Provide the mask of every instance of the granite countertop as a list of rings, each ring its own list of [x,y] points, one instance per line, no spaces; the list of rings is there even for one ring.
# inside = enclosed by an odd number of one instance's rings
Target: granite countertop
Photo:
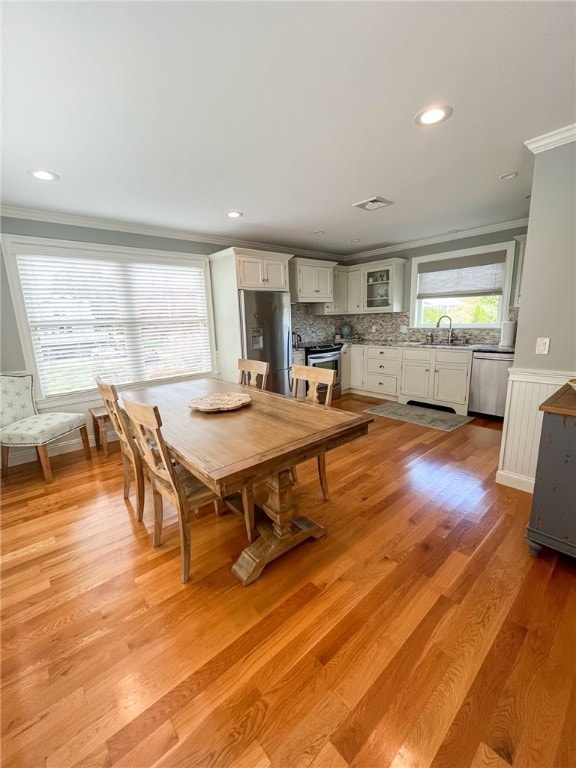
[[[342,340],[349,345],[372,346],[377,346],[403,348],[419,348],[442,349],[452,349],[456,350],[507,353],[514,354],[514,347],[500,347],[496,344],[428,344],[424,342],[392,342],[377,339],[363,340],[355,339],[357,340]]]

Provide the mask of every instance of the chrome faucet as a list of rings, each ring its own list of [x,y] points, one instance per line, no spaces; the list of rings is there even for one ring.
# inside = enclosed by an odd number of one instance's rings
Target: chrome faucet
[[[449,322],[448,337],[448,338],[447,342],[449,346],[451,344],[452,336],[452,319],[447,315],[442,315],[438,320],[436,326],[438,329],[440,326],[440,322],[445,318],[447,318]]]

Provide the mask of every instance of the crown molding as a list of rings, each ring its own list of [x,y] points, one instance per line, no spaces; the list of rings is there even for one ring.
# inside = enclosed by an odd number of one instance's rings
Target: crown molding
[[[525,146],[534,154],[542,152],[571,142],[576,141],[576,124],[573,124],[524,142]]]
[[[276,245],[219,236],[210,236],[185,230],[180,230],[157,226],[145,225],[122,221],[88,217],[75,214],[67,214],[13,206],[2,206],[1,213],[3,217],[29,220],[55,224],[120,232],[211,244],[224,248],[236,246],[276,252],[311,258],[325,259],[334,259],[341,263],[345,263],[351,260],[369,258],[451,241],[527,226],[529,219],[523,219],[440,235],[420,240],[405,242],[361,252],[345,254],[313,251],[297,248],[290,248]]]
[[[498,232],[509,229],[514,229],[528,225],[528,219],[521,219],[508,222],[481,227],[468,230],[463,230],[455,233],[440,235],[416,241],[412,241],[356,253],[350,254],[344,258],[351,259],[360,259],[389,254],[435,244],[441,243]]]
[[[333,258],[333,254],[307,250],[245,240],[235,237],[234,238],[201,234],[187,230],[181,230],[158,226],[137,224],[137,223],[89,217],[75,214],[69,214],[12,206],[2,206],[1,213],[2,217],[28,220],[62,225],[105,230],[125,233],[167,238],[185,241],[213,244],[222,247],[231,247],[235,246],[322,259]]]

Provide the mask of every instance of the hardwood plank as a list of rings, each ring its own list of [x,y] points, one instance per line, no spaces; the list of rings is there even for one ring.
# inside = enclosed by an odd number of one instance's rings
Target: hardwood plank
[[[331,741],[343,757],[350,763],[358,753],[369,735],[383,717],[391,704],[397,691],[413,673],[418,664],[422,649],[433,630],[450,606],[450,601],[440,596],[392,660],[381,673],[373,684],[331,738]],[[440,670],[444,669],[439,653],[434,660],[433,668]],[[446,656],[444,662],[450,662]]]
[[[486,729],[491,715],[503,689],[510,669],[513,665],[526,635],[526,629],[506,621],[502,626],[459,710],[451,724],[448,732],[432,763],[432,768],[452,768],[459,763],[466,765],[473,759],[478,745]]]
[[[472,761],[470,764],[470,768],[509,768],[509,763],[504,760],[494,752],[484,743],[480,743]]]
[[[36,464],[14,466],[1,490],[2,765],[11,768],[96,768],[212,765],[216,768],[284,768],[303,765],[315,768],[461,766],[575,768],[576,668],[576,561],[544,549],[539,559],[529,558],[524,536],[531,496],[494,483],[501,433],[489,419],[476,419],[451,434],[376,418],[367,438],[330,450],[326,461],[332,501],[323,502],[313,458],[299,465],[295,495],[301,514],[318,520],[329,532],[323,540],[304,545],[272,564],[259,581],[242,589],[229,571],[245,544],[244,526],[234,515],[202,510],[192,524],[192,578],[187,586],[180,583],[176,514],[167,504],[162,547],[152,549],[153,508],[149,493],[140,524],[132,500],[124,501],[122,466],[117,444],[112,444],[108,460],[99,452],[88,465],[81,452],[53,457],[54,482],[46,487]],[[334,404],[356,414],[376,401],[351,395]]]

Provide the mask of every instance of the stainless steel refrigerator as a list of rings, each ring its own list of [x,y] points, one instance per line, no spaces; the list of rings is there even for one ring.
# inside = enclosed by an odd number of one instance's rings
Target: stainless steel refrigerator
[[[269,291],[253,291],[239,290],[239,297],[241,324],[242,354],[246,358],[270,363],[270,372],[266,389],[273,392],[290,395],[289,375],[291,364],[291,320],[290,297],[289,292]]]

